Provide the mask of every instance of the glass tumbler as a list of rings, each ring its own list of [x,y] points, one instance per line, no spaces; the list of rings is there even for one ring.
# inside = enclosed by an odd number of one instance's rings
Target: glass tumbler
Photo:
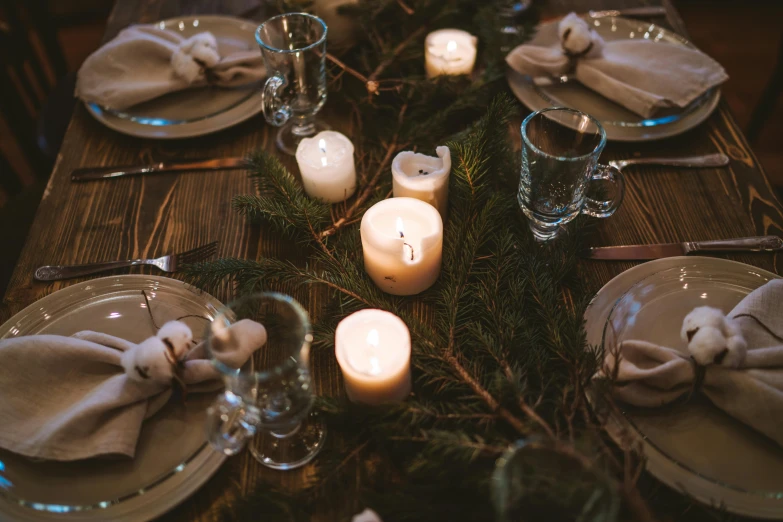
[[[619,496],[611,478],[598,465],[579,455],[576,451],[553,440],[545,439],[535,436],[515,442],[497,461],[491,482],[492,496],[497,522],[520,522],[530,520],[578,520],[584,522],[604,522],[616,520],[620,506]]]
[[[313,394],[309,366],[309,355],[312,338],[307,312],[292,297],[276,293],[258,293],[239,299],[228,306],[210,325],[207,344],[213,364],[223,373],[225,389],[208,411],[208,438],[214,448],[228,455],[235,455],[247,444],[252,455],[265,466],[275,469],[292,469],[306,464],[321,450],[325,437],[325,427],[312,410]],[[266,342],[259,336],[242,338],[230,325],[245,319],[260,323],[266,329]],[[251,356],[240,368],[232,364],[232,354],[246,353],[254,349]]]
[[[323,106],[327,97],[326,74],[326,48],[327,26],[320,18],[304,13],[288,13],[270,18],[256,29],[256,39],[261,48],[268,77],[263,89],[263,110],[266,121],[281,128],[277,136],[277,146],[286,153],[293,155],[299,142],[305,137],[309,137],[328,127],[315,121],[315,116]]]
[[[616,168],[598,164],[598,158],[606,143],[606,134],[600,123],[593,117],[573,109],[553,107],[534,112],[524,120],[521,127],[522,141],[522,162],[518,201],[527,218],[536,241],[547,241],[556,237],[562,227],[581,213],[600,218],[610,217],[621,204],[624,191],[623,176]],[[587,188],[591,181],[609,181],[614,187],[614,196],[607,200],[597,200],[586,196]]]

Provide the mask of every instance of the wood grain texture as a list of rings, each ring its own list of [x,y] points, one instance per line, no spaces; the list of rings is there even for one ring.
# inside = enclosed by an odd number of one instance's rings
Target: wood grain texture
[[[274,256],[292,250],[291,246],[265,234],[229,209],[232,196],[249,192],[252,186],[243,171],[185,174],[168,174],[91,183],[71,184],[69,174],[75,167],[147,163],[152,159],[238,156],[259,148],[274,150],[274,132],[259,115],[231,129],[212,135],[189,140],[159,141],[127,137],[101,126],[80,106],[75,113],[25,247],[0,309],[0,319],[4,320],[41,297],[80,280],[72,280],[48,284],[33,282],[32,274],[37,266],[153,256],[187,249],[214,240],[220,240],[220,255],[253,258],[261,253]],[[728,169],[679,170],[651,167],[628,168],[626,200],[615,216],[598,224],[594,245],[610,245],[722,238],[783,232],[783,213],[765,175],[723,103],[704,125],[680,136],[658,142],[638,144],[611,143],[606,149],[601,161],[637,156],[686,155],[723,151],[732,158]],[[206,522],[216,519],[219,511],[261,481],[271,481],[292,489],[302,482],[307,472],[275,472],[264,468],[245,453],[232,459],[197,493],[161,520]],[[133,22],[150,22],[179,14],[255,12],[258,3],[247,0],[124,0],[117,2],[107,27],[106,38],[111,38],[122,28]],[[572,10],[605,9],[651,4],[637,0],[551,0],[543,3],[544,16],[560,16]],[[330,395],[342,393],[341,379],[332,353],[315,353],[313,365],[317,392]],[[579,268],[582,276],[594,290],[634,264],[584,261]],[[738,255],[729,257],[779,273],[778,255]],[[308,287],[294,296],[315,310],[319,297],[317,290]],[[346,491],[340,518],[345,519],[358,508],[354,496]],[[684,26],[667,1],[669,15],[667,25],[684,34]],[[292,158],[283,158],[288,167],[296,170]],[[135,268],[132,273],[154,273],[149,269]],[[225,289],[216,295],[223,300],[230,298]],[[324,520],[337,518],[326,512],[318,517]]]

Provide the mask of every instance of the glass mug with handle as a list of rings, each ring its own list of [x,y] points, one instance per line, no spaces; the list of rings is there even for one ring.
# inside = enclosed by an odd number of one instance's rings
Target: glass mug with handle
[[[265,466],[275,469],[293,469],[308,463],[322,448],[326,431],[316,412],[311,412],[313,394],[309,366],[309,358],[312,336],[307,312],[292,297],[278,293],[256,293],[242,298],[232,303],[216,317],[209,327],[207,347],[214,365],[223,375],[225,390],[208,410],[208,439],[213,447],[227,455],[235,455],[247,444],[252,455]],[[247,335],[243,338],[230,328],[231,324],[244,319],[248,319],[264,325],[265,335]],[[238,369],[226,354],[246,353],[253,350],[250,358]]]
[[[606,134],[600,123],[593,117],[573,109],[551,107],[534,112],[524,120],[521,127],[522,141],[522,161],[518,200],[536,240],[547,241],[556,237],[563,226],[581,213],[600,218],[610,217],[621,204],[624,192],[624,183],[622,173],[613,167],[598,164],[598,159],[606,143]],[[614,187],[614,196],[607,200],[596,200],[585,195],[591,181],[609,181]]]
[[[270,18],[256,29],[256,39],[261,49],[268,77],[263,89],[263,113],[269,123],[282,128],[277,134],[277,146],[285,152],[293,155],[300,140],[328,127],[315,122],[315,117],[325,103],[327,96],[326,73],[326,48],[327,26],[320,18],[306,13],[287,13]]]

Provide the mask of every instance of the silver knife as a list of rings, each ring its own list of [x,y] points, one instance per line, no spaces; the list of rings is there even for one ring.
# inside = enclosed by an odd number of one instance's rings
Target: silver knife
[[[649,6],[647,7],[628,8],[615,10],[592,10],[588,13],[591,18],[626,16],[633,17],[631,16],[645,17],[666,16],[666,8],[662,6]]]
[[[72,173],[71,179],[75,182],[113,178],[127,176],[132,176],[163,172],[184,171],[206,171],[239,169],[248,168],[244,158],[234,157],[225,158],[169,162],[162,162],[148,165],[134,166],[90,167],[77,168]]]
[[[588,258],[602,260],[646,260],[685,255],[702,252],[771,252],[783,250],[783,239],[777,236],[760,236],[753,237],[719,240],[661,244],[605,247],[590,248]]]

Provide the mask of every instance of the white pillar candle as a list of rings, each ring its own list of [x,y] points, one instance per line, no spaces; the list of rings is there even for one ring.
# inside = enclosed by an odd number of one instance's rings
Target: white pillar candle
[[[356,175],[354,157],[354,147],[351,141],[341,133],[333,131],[323,131],[312,138],[305,138],[299,144],[296,151],[296,159],[301,173],[304,190],[310,197],[333,203],[343,201],[352,195],[356,188]]]
[[[403,197],[383,200],[366,211],[362,219],[360,229],[363,249],[365,269],[377,286],[386,292],[395,295],[412,295],[420,293],[433,285],[440,273],[442,255],[443,233],[442,217],[434,207],[417,199]]]
[[[394,159],[392,164],[393,186],[393,197],[411,197],[425,202],[435,207],[443,218],[445,218],[448,200],[448,182],[451,166],[450,149],[444,145],[436,148],[437,158],[409,151],[400,152]]]
[[[338,324],[335,334],[335,354],[342,371],[346,392],[351,401],[374,405],[402,401],[410,394],[411,388],[410,362],[411,342],[409,330],[403,321],[393,314],[382,310],[369,309],[357,312],[345,318]]]
[[[477,49],[477,38],[469,33],[461,30],[451,29],[443,29],[430,33],[425,39],[425,61],[427,77],[432,78],[439,75],[454,75],[471,74],[475,64]]]

